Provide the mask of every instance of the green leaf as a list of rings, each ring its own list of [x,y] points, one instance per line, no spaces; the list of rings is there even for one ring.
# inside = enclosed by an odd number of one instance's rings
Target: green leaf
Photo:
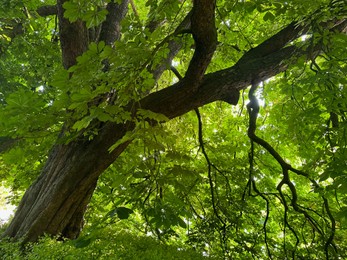
[[[131,213],[132,215],[133,211],[134,210],[124,207],[117,207],[117,208],[113,210],[108,214],[112,217],[116,215],[117,215],[119,219],[128,219]]]
[[[88,246],[92,241],[92,239],[90,238],[83,238],[79,239],[74,242],[74,246],[77,248],[83,248]]]
[[[84,88],[79,91],[81,92],[76,92],[71,95],[71,99],[73,102],[77,102],[88,101],[92,98],[93,98],[93,95],[91,91],[87,89],[84,89]]]
[[[87,116],[78,121],[74,123],[73,127],[72,128],[78,131],[79,131],[88,127],[91,122],[94,118],[90,116]]]
[[[70,22],[75,22],[80,16],[82,10],[80,9],[78,4],[72,1],[66,1],[63,5],[64,10],[65,8],[64,17],[68,19],[69,19]]]
[[[133,177],[136,178],[142,178],[140,179],[145,178],[148,176],[148,172],[144,171],[137,171],[133,173]]]
[[[110,147],[108,151],[110,152],[110,153],[120,145],[133,139],[135,135],[136,134],[130,131],[128,131],[123,137]]]
[[[92,10],[90,10],[85,13],[82,18],[83,18],[84,21],[86,21],[87,27],[88,28],[96,27],[104,21],[106,20],[106,16],[108,12],[106,9],[103,9],[99,11],[96,9]]]
[[[164,122],[169,121],[169,117],[168,119],[164,114],[159,113],[155,113],[149,110],[139,109],[138,110],[138,115],[143,117],[145,120],[146,118],[155,120],[159,122]]]
[[[275,16],[272,12],[266,12],[266,13],[263,18],[264,21],[274,21],[276,17]]]
[[[56,72],[51,83],[52,85],[53,86],[59,89],[66,89],[69,83],[69,73],[68,71],[64,69],[61,69]]]

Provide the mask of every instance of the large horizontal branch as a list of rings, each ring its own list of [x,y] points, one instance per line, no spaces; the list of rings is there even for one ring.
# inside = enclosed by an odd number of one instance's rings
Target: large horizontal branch
[[[249,62],[245,61],[230,68],[216,72],[208,74],[204,77],[202,82],[197,92],[190,92],[186,82],[183,80],[169,87],[149,95],[140,101],[140,107],[155,112],[163,114],[169,118],[173,118],[184,114],[194,109],[215,101],[220,100],[225,101],[231,104],[237,104],[239,96],[239,91],[248,87],[254,80],[258,80],[262,81],[274,76],[281,72],[285,71],[289,65],[294,63],[304,52],[300,49],[294,46],[290,46],[265,57],[249,60]]]
[[[297,58],[301,52],[294,46],[283,48],[287,44],[307,31],[307,27],[300,26],[296,26],[295,23],[291,23],[279,32],[245,54],[236,65],[230,68],[205,75],[197,92],[191,91],[193,82],[187,80],[183,80],[167,88],[151,94],[140,101],[140,107],[165,115],[169,118],[173,118],[184,114],[196,108],[218,100],[222,100],[232,104],[237,104],[239,96],[239,91],[246,88],[251,84],[253,80],[264,80],[273,76],[285,70],[289,64],[289,58],[291,57],[290,64],[296,61],[294,54],[296,52]]]
[[[182,80],[171,86],[156,92],[150,94],[135,104],[130,106],[135,116],[138,108],[146,109],[154,112],[163,114],[170,119],[180,116],[194,109],[219,100],[227,102],[231,104],[237,104],[239,97],[239,91],[248,87],[255,79],[260,80],[265,80],[284,71],[301,56],[305,54],[304,51],[295,46],[289,46],[270,55],[261,58],[248,60],[227,69],[208,74],[203,79],[201,84],[196,92],[191,92],[187,81]],[[99,147],[103,147],[102,156],[99,157],[103,164],[112,163],[130,142],[128,141],[126,145],[121,145],[112,151],[112,153],[108,153],[108,149],[115,143],[120,140],[125,133],[134,129],[135,125],[130,122],[122,124],[117,124],[113,122],[107,122],[100,131],[98,136],[93,141]]]
[[[246,54],[242,56],[238,63],[245,61],[262,57],[264,57],[279,50],[285,46],[285,45],[294,40],[308,31],[309,27],[308,25],[299,25],[295,22],[293,22],[287,26],[277,33],[260,44],[255,48],[250,49]]]
[[[284,29],[245,54],[233,67],[205,75],[197,92],[190,92],[189,82],[183,80],[169,87],[156,92],[149,95],[140,101],[140,107],[154,112],[161,113],[169,118],[173,118],[184,114],[194,109],[215,101],[220,100],[225,101],[231,104],[237,104],[239,96],[239,91],[244,89],[251,85],[254,81],[263,81],[285,71],[291,65],[296,63],[299,57],[303,55],[310,56],[314,53],[315,57],[320,51],[322,46],[299,47],[288,44],[299,37],[308,30],[306,25],[301,27],[291,24]],[[335,32],[343,32],[347,30],[347,19],[344,19],[328,30]]]

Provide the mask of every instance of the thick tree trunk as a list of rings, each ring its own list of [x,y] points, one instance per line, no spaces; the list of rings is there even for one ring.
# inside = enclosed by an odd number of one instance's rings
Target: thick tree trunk
[[[83,225],[83,217],[88,204],[95,188],[99,175],[115,160],[128,144],[127,142],[120,146],[111,153],[107,150],[113,143],[124,135],[125,131],[121,125],[116,126],[109,124],[93,141],[74,141],[66,145],[57,145],[53,148],[49,158],[38,180],[28,189],[23,198],[10,225],[3,235],[18,238],[24,238],[25,242],[38,240],[36,239],[45,233],[71,238],[77,238]],[[113,133],[118,130],[116,134]]]

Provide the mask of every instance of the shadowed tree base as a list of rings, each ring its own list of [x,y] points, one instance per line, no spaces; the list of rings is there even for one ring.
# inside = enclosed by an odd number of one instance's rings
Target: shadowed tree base
[[[108,147],[113,144],[114,139],[101,133],[98,137],[89,142],[72,142],[66,145],[58,145],[54,147],[46,164],[41,174],[37,180],[26,192],[21,202],[11,223],[3,235],[13,237],[17,239],[24,238],[25,242],[32,241],[36,241],[38,237],[44,234],[60,235],[64,237],[73,239],[77,238],[83,226],[83,217],[96,185],[99,176],[115,159],[124,150],[128,143],[124,143],[111,153],[108,152]],[[124,135],[124,131],[119,133]]]

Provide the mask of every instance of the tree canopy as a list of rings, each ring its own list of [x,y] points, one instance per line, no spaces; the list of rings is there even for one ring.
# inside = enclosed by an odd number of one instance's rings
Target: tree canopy
[[[287,1],[279,0],[95,0],[91,1],[77,0],[4,0],[0,8],[0,175],[3,185],[11,188],[10,201],[18,206],[14,218],[3,230],[2,237],[10,237],[22,243],[36,242],[46,234],[58,239],[76,239],[65,243],[45,240],[32,249],[33,259],[40,254],[40,247],[64,248],[73,254],[80,250],[96,250],[101,258],[109,254],[127,259],[122,250],[114,251],[107,241],[130,240],[129,235],[141,233],[144,237],[128,242],[136,248],[141,243],[155,244],[147,235],[171,246],[163,249],[175,251],[172,246],[184,251],[179,257],[194,259],[198,256],[222,259],[344,259],[347,255],[347,141],[347,5],[345,0]],[[148,252],[148,259],[156,259]]]

